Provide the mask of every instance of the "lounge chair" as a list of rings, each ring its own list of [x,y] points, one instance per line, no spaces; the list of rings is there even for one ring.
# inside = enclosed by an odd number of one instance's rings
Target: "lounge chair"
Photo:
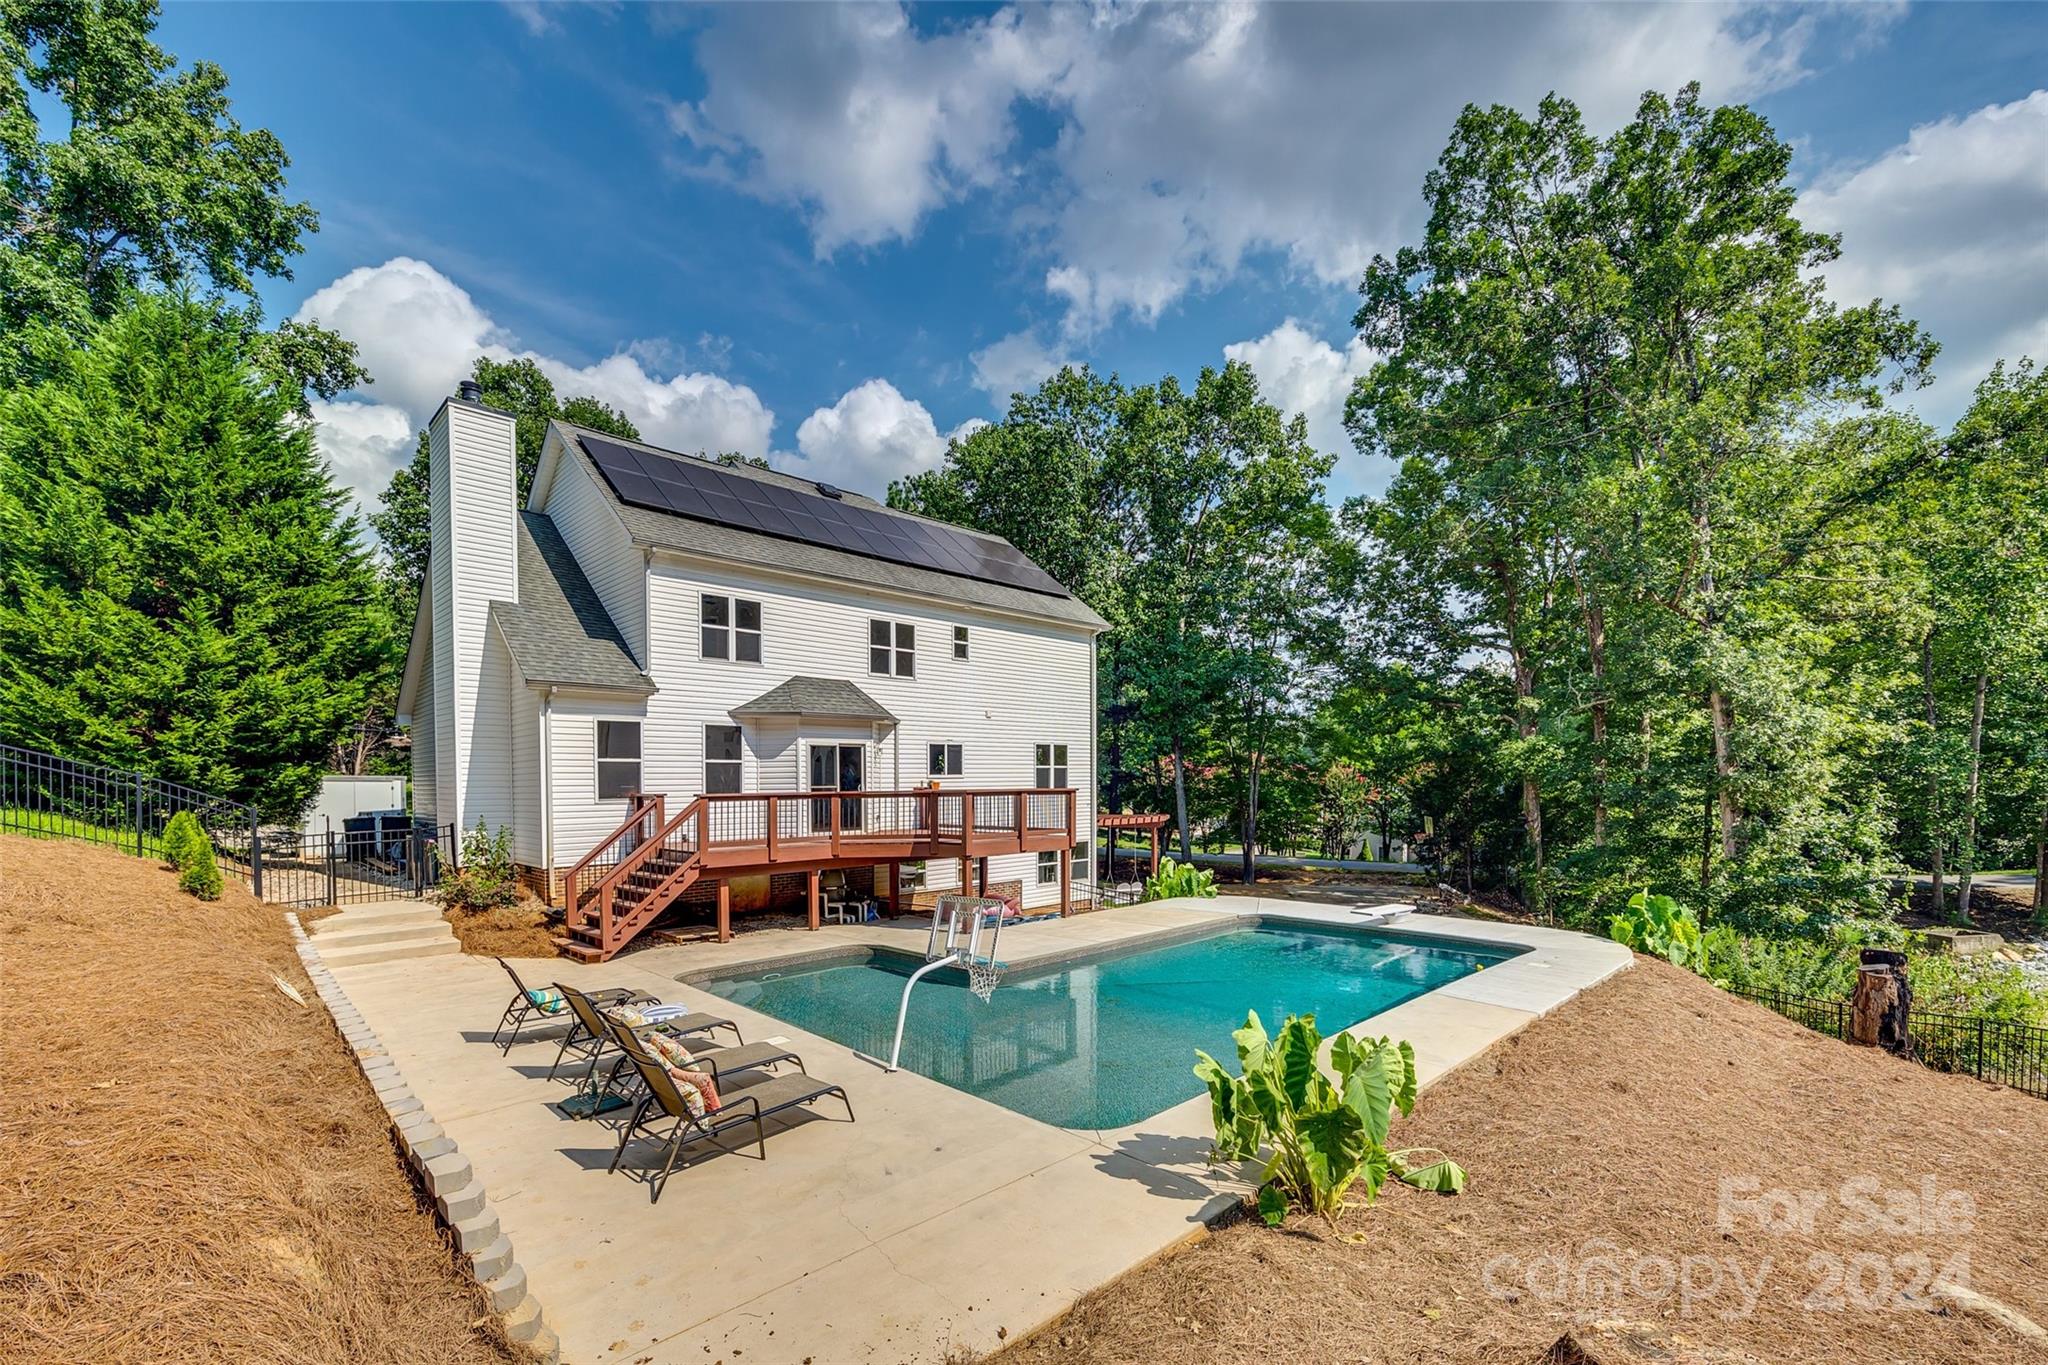
[[[598,1058],[614,1046],[598,1015],[602,1009],[612,1007],[597,1005],[589,996],[556,982],[554,987],[569,1004],[574,1020],[548,1073],[548,1078],[553,1079],[564,1060],[572,1055],[588,1062],[583,1080],[586,1084]],[[731,1031],[736,1041],[744,1041],[736,1024],[728,1019],[643,997],[639,1000],[620,1002],[644,1011],[658,1012],[653,1025],[679,1035],[703,1033],[722,1028]],[[589,1008],[578,1011],[575,1001],[581,995]]]
[[[509,1053],[509,1048],[518,1042],[524,1023],[538,1019],[561,1020],[565,1008],[558,994],[553,997],[551,1006],[542,1002],[550,1000],[550,991],[528,988],[514,968],[502,957],[494,958],[515,984],[516,993],[506,1007],[492,1036],[492,1042],[496,1044],[509,1027],[511,1033],[500,1045],[502,1052]],[[608,987],[586,992],[587,996],[601,1007],[624,1003],[656,1002],[658,998],[646,992],[620,987]]]
[[[574,1117],[593,1117],[632,1103],[636,1091],[642,1090],[642,1079],[619,1040],[621,1034],[634,1040],[665,1066],[669,1064],[633,1030],[607,1017],[602,1026],[612,1035],[609,1046],[619,1049],[602,1083],[596,1082],[593,1065],[585,1091],[562,1102],[560,1107]],[[725,1085],[727,1077],[738,1077],[792,1062],[800,1072],[808,1074],[801,1057],[779,1042],[758,1042],[729,1047],[705,1046],[692,1038],[690,1070],[706,1073],[718,1087]]]
[[[849,1099],[841,1087],[814,1079],[806,1074],[785,1074],[761,1079],[722,1096],[719,1110],[699,1117],[692,1114],[669,1071],[627,1029],[617,1028],[616,1041],[647,1087],[647,1092],[620,1133],[619,1145],[609,1169],[616,1172],[627,1145],[639,1134],[666,1144],[667,1154],[660,1173],[652,1179],[651,1202],[657,1202],[683,1145],[702,1137],[722,1151],[738,1153],[719,1140],[719,1133],[741,1124],[752,1123],[760,1157],[766,1160],[764,1118],[782,1111],[812,1103],[827,1095],[836,1095],[846,1107],[849,1121],[855,1119]],[[673,1121],[664,1135],[654,1131],[665,1118]]]

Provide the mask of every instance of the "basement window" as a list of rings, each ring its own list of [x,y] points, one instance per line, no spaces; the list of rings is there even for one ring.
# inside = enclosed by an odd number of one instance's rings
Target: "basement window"
[[[1052,885],[1058,881],[1058,855],[1056,851],[1041,851],[1037,854],[1036,881],[1038,885]]]

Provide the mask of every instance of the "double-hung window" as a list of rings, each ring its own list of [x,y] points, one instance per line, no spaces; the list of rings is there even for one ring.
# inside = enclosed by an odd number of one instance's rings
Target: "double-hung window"
[[[963,766],[962,746],[958,744],[946,744],[934,743],[929,745],[929,775],[936,777],[957,777],[961,775]]]
[[[1043,743],[1035,746],[1035,787],[1042,789],[1066,788],[1069,784],[1068,775],[1068,745]]]
[[[1058,879],[1058,852],[1048,850],[1039,852],[1037,856],[1036,881],[1038,885],[1054,885]]]
[[[704,777],[702,791],[707,794],[734,793],[742,791],[741,727],[734,725],[705,725],[704,730]]]
[[[910,623],[872,618],[870,625],[870,673],[911,678],[915,673],[914,650],[914,628]]]
[[[762,658],[762,626],[761,605],[758,601],[715,594],[702,594],[700,599],[701,621],[701,653],[705,659],[727,659],[758,664]]]
[[[953,631],[953,657],[957,660],[969,660],[969,632],[967,626],[954,626]]]
[[[596,721],[596,795],[601,801],[636,796],[641,788],[641,722],[603,719]]]

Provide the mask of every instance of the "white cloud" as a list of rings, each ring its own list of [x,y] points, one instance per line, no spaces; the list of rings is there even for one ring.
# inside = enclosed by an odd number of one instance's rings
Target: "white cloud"
[[[315,400],[311,405],[318,448],[327,461],[337,483],[346,487],[355,499],[359,513],[364,516],[379,509],[377,494],[387,485],[393,472],[411,459],[417,427],[403,409],[390,405],[350,400],[330,402]]]
[[[1345,491],[1382,492],[1393,471],[1384,461],[1357,453],[1343,424],[1345,404],[1355,379],[1363,375],[1373,362],[1374,353],[1354,336],[1341,352],[1290,317],[1263,337],[1224,346],[1225,359],[1247,363],[1257,377],[1262,395],[1285,413],[1304,415],[1310,440],[1317,449],[1339,457],[1337,481]]]
[[[1353,283],[1373,253],[1411,235],[1422,214],[1417,188],[1465,101],[1530,106],[1552,89],[1570,92],[1597,127],[1619,122],[1645,88],[1671,89],[1698,77],[1712,98],[1745,98],[1798,79],[1817,24],[1806,14],[1756,6],[1162,6],[1017,7],[920,35],[897,7],[743,7],[708,30],[697,53],[709,87],[702,102],[677,106],[671,122],[709,172],[808,211],[817,252],[910,238],[937,207],[1014,182],[1028,186],[1031,213],[1019,226],[1048,257],[1044,288],[1065,305],[1068,336],[1081,337],[1125,314],[1151,322],[1190,291],[1216,286],[1254,254],[1271,253],[1318,280]],[[1050,146],[1023,146],[1014,112],[1023,103],[1047,114],[1058,129]],[[1888,22],[1892,12],[1873,8],[1837,22],[1868,26]]]
[[[1034,389],[1047,378],[1071,362],[1045,346],[1029,331],[1019,331],[975,352],[970,356],[974,384],[1000,405],[1006,406],[1011,394]]]
[[[374,380],[368,396],[394,404],[423,422],[482,353],[508,353],[506,337],[467,292],[426,262],[398,256],[378,266],[361,266],[311,294],[293,315],[298,321],[320,323],[355,343]]]
[[[1040,87],[1057,55],[1026,39],[1019,15],[1009,11],[924,39],[913,33],[904,12],[895,5],[837,5],[795,10],[779,6],[748,6],[732,11],[701,40],[697,58],[709,77],[703,100],[670,107],[670,127],[697,151],[700,169],[740,183],[761,196],[805,205],[819,253],[910,237],[926,214],[953,197],[993,182],[999,176],[998,156],[1014,137],[1010,111],[1021,90]]]
[[[801,456],[781,461],[791,472],[879,497],[891,480],[939,465],[951,440],[981,424],[974,420],[942,436],[924,405],[903,395],[888,380],[871,379],[844,394],[833,406],[815,410],[799,427],[796,439]]]
[[[588,394],[627,414],[649,443],[690,452],[736,451],[748,455],[766,455],[774,417],[751,388],[709,373],[685,373],[663,381],[647,371],[636,357],[621,351],[592,366],[578,367],[542,355],[533,357],[563,398]]]
[[[1915,127],[1904,142],[1867,164],[1829,174],[1800,196],[1799,215],[1811,226],[1843,234],[1842,257],[1827,269],[1828,291],[1839,303],[1860,305],[1876,297],[1899,304],[1944,343],[1936,383],[1913,401],[1937,423],[1952,420],[1967,404],[1970,392],[1997,358],[2048,357],[2048,90],[2038,90],[2022,100]]]
[[[423,426],[480,354],[500,360],[531,358],[565,397],[592,395],[623,412],[652,443],[683,450],[767,455],[775,417],[752,388],[712,373],[686,372],[663,378],[647,366],[675,349],[655,343],[629,343],[605,359],[585,366],[523,348],[458,285],[427,262],[401,256],[381,265],[355,269],[310,296],[294,315],[301,321],[317,320],[355,343],[375,382],[366,392],[340,404],[315,404],[321,450],[364,508],[374,510],[391,474],[411,456],[411,432]]]

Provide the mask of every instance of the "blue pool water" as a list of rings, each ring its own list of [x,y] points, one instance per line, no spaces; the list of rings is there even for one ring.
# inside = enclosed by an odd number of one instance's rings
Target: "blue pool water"
[[[1112,1128],[1134,1123],[1202,1092],[1191,1071],[1197,1047],[1235,1068],[1230,1034],[1254,1008],[1271,1030],[1288,1014],[1313,1013],[1325,1035],[1513,955],[1513,950],[1473,949],[1367,931],[1266,924],[1076,965],[1010,973],[986,1005],[970,995],[964,975],[949,969],[926,977],[912,993],[902,1061],[903,1067],[1048,1123],[1075,1128]],[[756,971],[694,982],[704,990],[875,1056],[888,1056],[904,981],[920,960],[881,952],[869,958]]]

